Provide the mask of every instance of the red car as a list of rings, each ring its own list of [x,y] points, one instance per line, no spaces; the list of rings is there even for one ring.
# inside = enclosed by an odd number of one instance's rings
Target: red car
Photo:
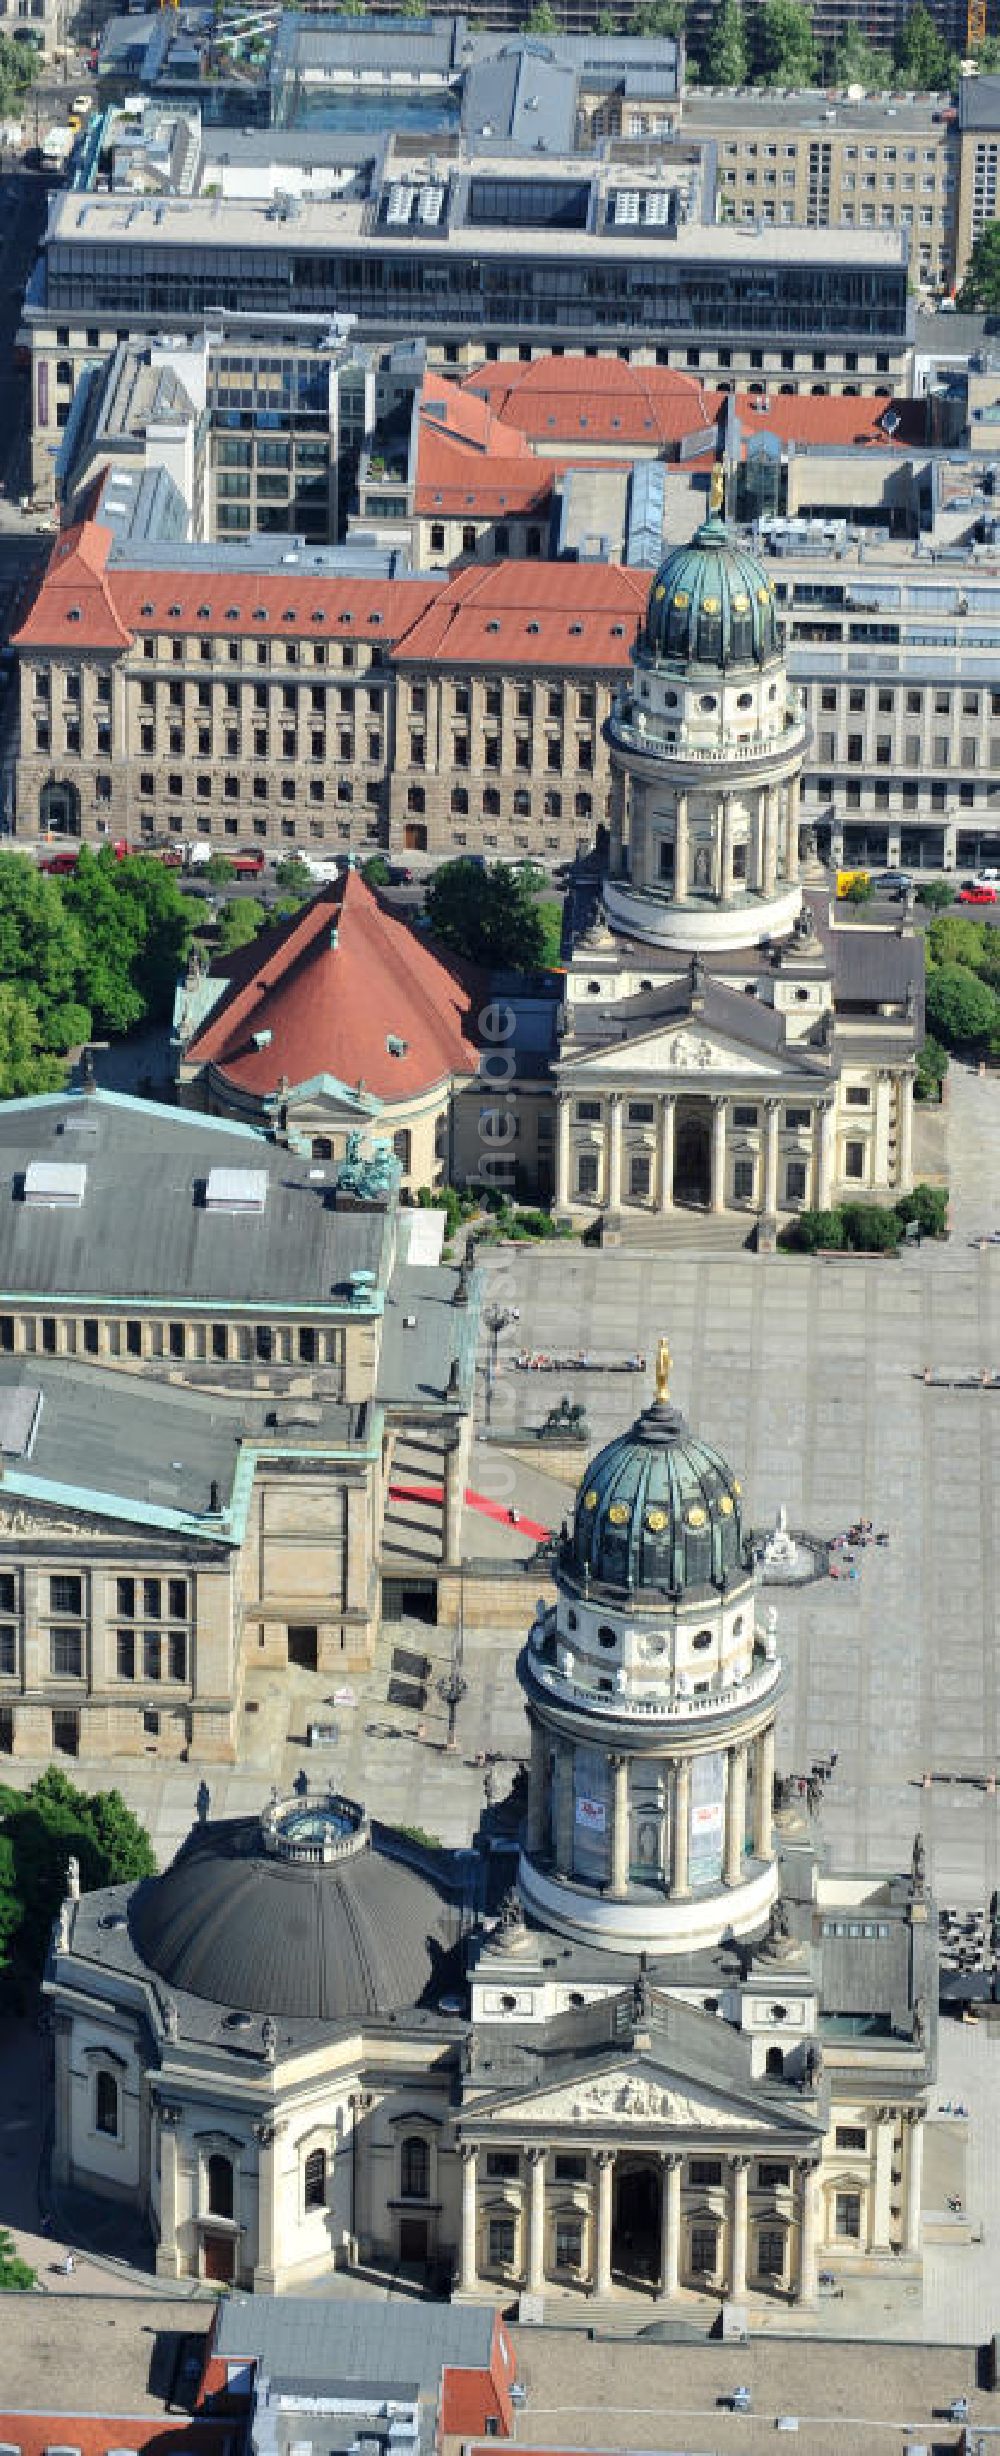
[[[258,848],[242,849],[231,856],[233,867],[237,877],[246,876],[258,876],[265,870],[265,857],[263,851]]]
[[[960,890],[957,899],[959,903],[983,906],[995,905],[998,900],[996,888],[990,885],[971,885]]]
[[[40,871],[50,874],[63,875],[75,872],[79,856],[79,847],[71,851],[59,851],[48,856],[39,863]]]

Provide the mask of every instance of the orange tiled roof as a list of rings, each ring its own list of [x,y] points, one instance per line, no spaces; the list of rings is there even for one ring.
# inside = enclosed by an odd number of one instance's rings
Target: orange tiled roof
[[[119,611],[105,570],[114,534],[108,527],[96,522],[77,523],[59,536],[53,546],[39,592],[11,643],[15,646],[79,647],[90,646],[120,649],[130,644],[130,632]]]
[[[490,664],[611,670],[627,666],[645,609],[652,574],[615,565],[505,561],[483,567],[470,566],[446,581],[399,645],[398,658],[407,664]]]
[[[464,389],[480,396],[505,420],[536,444],[584,441],[588,443],[641,444],[646,450],[676,441],[711,424],[715,415],[698,379],[675,369],[639,367],[614,359],[557,358],[549,356],[524,365],[492,364],[473,371],[465,380]]]
[[[181,635],[201,634],[364,639],[393,644],[433,598],[440,583],[431,580],[330,576],[289,566],[271,573],[175,568],[139,569],[106,565],[113,533],[101,524],[89,523],[70,529],[57,539],[32,606],[12,643],[17,647],[56,646],[127,648],[142,630]]]
[[[241,956],[218,964],[230,983],[220,1002],[186,1046],[186,1063],[213,1065],[241,1089],[262,1099],[274,1096],[283,1077],[292,1086],[324,1073],[394,1104],[415,1097],[452,1074],[474,1075],[478,1066],[473,1023],[475,1001],[468,982],[379,901],[356,872],[349,871],[292,918],[265,931]],[[389,1052],[389,1035],[404,1045],[401,1056]]]

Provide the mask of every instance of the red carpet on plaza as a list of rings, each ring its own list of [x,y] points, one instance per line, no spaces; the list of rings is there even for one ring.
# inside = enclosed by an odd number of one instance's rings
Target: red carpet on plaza
[[[407,1500],[441,1505],[443,1501],[443,1486],[437,1485],[413,1486],[392,1484],[389,1488],[389,1498],[393,1500]],[[501,1524],[512,1524],[509,1506],[493,1501],[467,1487],[464,1498],[467,1505]],[[551,1530],[545,1525],[519,1514],[516,1522],[520,1531],[535,1540],[540,1540],[548,1536]]]

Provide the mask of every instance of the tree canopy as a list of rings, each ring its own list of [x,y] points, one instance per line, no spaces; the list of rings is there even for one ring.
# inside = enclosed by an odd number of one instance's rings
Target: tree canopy
[[[850,20],[844,27],[833,51],[831,65],[833,82],[837,87],[860,86],[867,92],[880,90],[891,84],[893,71],[892,62],[888,55],[867,42],[858,24]]]
[[[546,930],[530,884],[516,870],[502,863],[487,871],[468,859],[458,859],[439,868],[428,887],[425,909],[433,934],[450,950],[479,964],[524,970],[535,968],[546,960]]]
[[[755,81],[772,86],[810,86],[818,75],[818,53],[809,10],[798,0],[763,0],[758,23],[758,47]]]
[[[0,116],[9,117],[18,106],[24,94],[37,75],[40,64],[40,54],[31,43],[19,42],[0,34]]]
[[[737,0],[716,0],[716,5],[704,46],[702,65],[705,80],[714,86],[741,86],[748,81],[748,48],[743,14]]]
[[[936,966],[929,975],[926,988],[926,1012],[928,1025],[933,1035],[950,1047],[986,1042],[1000,1027],[1000,1001],[991,986],[960,962],[949,961]]]
[[[109,847],[96,855],[82,847],[75,872],[66,878],[43,874],[25,854],[0,854],[0,973],[4,1020],[0,1033],[0,1097],[15,1097],[58,1088],[64,1070],[53,1061],[96,1029],[120,1032],[169,1012],[175,984],[192,936],[191,907],[168,868],[148,855],[117,861]]]
[[[71,1854],[79,1860],[82,1890],[139,1879],[157,1871],[149,1837],[115,1790],[87,1794],[75,1788],[59,1768],[49,1767],[27,1792],[0,1786],[0,1978],[6,1990],[19,1991],[39,1977],[45,1959],[51,1928],[66,1890],[66,1866]]]
[[[974,241],[964,280],[957,297],[958,308],[968,312],[997,312],[1000,308],[1000,222],[993,220],[987,222]]]
[[[268,914],[264,906],[258,899],[249,897],[242,899],[232,899],[226,902],[219,917],[217,936],[218,951],[222,955],[227,955],[250,943],[267,922]]]
[[[956,79],[957,67],[956,59],[940,32],[924,0],[916,0],[898,32],[894,47],[894,58],[903,83],[920,91],[950,90]]]

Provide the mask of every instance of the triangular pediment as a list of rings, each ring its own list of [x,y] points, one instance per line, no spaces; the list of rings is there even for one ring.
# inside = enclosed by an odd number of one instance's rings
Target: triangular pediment
[[[785,2137],[794,2114],[783,2107],[772,2110],[755,2102],[752,2091],[744,2087],[731,2091],[705,2088],[657,2063],[633,2057],[627,2063],[570,2080],[558,2087],[491,2097],[486,2105],[469,2106],[468,2113],[501,2124],[509,2123],[516,2106],[517,2121],[527,2132],[552,2126],[628,2132],[738,2132]]]
[[[566,1051],[560,1071],[565,1074],[572,1070],[574,1079],[591,1074],[605,1081],[633,1082],[637,1077],[661,1079],[684,1089],[694,1089],[699,1081],[733,1077],[778,1083],[807,1069],[800,1066],[794,1051],[765,1052],[735,1037],[700,1028],[696,1020],[661,1025],[613,1042]]]

